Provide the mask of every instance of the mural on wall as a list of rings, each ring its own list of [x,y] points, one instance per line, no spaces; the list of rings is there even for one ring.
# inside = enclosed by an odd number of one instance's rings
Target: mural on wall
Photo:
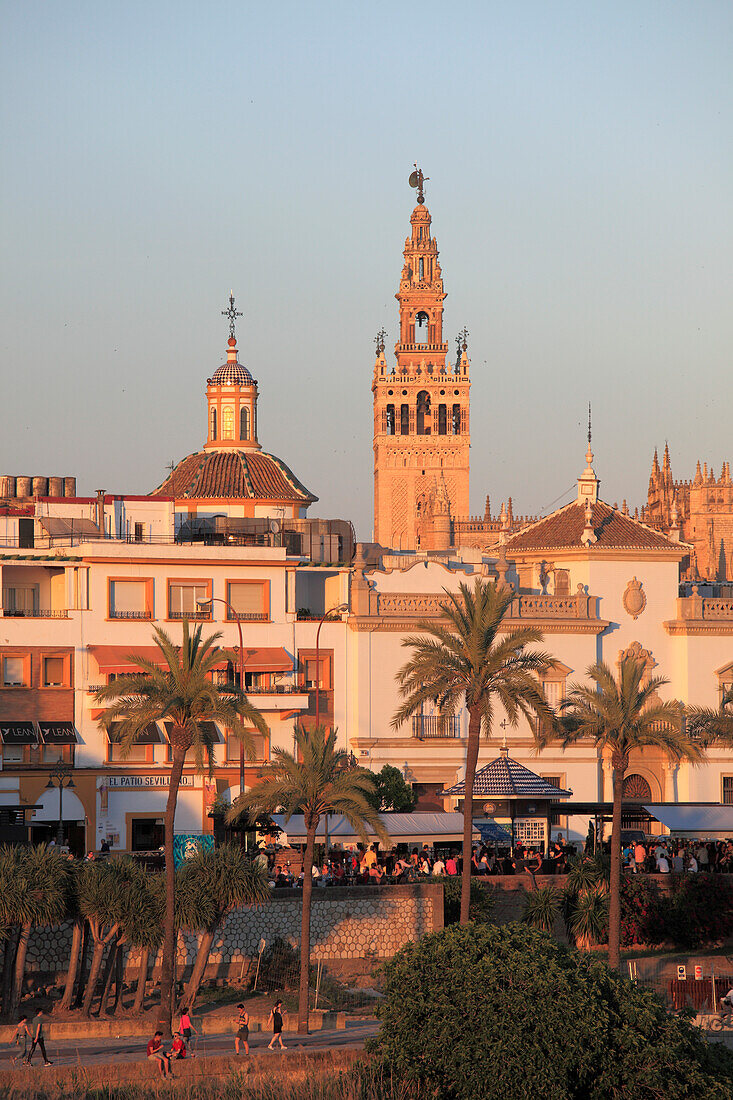
[[[214,838],[212,834],[177,834],[174,838],[174,867],[179,868],[184,861],[200,852],[214,852]]]

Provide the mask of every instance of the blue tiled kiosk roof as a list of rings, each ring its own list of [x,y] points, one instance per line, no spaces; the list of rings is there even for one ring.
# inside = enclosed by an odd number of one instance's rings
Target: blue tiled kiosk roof
[[[573,792],[555,786],[503,753],[499,757],[487,764],[475,774],[473,798],[554,800],[570,797]],[[465,792],[465,783],[462,781],[441,793],[446,796],[462,796]]]

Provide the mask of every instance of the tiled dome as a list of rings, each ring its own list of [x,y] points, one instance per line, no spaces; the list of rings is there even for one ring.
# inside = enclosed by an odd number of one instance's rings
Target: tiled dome
[[[237,361],[232,362],[228,361],[217,369],[209,380],[209,384],[214,385],[250,385],[255,384],[253,377],[248,370]]]
[[[277,457],[262,451],[233,449],[226,451],[199,451],[181,460],[162,485],[152,492],[151,496],[170,496],[180,499],[252,499],[262,501],[292,501],[300,505],[313,502],[318,499],[305,488],[285,463]]]

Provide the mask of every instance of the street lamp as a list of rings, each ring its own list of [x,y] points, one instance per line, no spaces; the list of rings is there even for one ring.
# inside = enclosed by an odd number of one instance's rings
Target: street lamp
[[[239,639],[239,671],[240,691],[244,694],[245,680],[244,668],[245,666],[242,627],[239,613],[234,609],[230,602],[220,597],[211,597],[204,600],[197,600],[198,609],[204,610],[213,606],[213,602],[221,602],[227,609],[229,616],[235,620],[237,624]],[[244,794],[245,780],[245,763],[244,740],[240,737],[240,758],[239,762],[240,782],[240,795]],[[240,719],[243,727],[244,720]]]
[[[50,772],[46,789],[53,789],[58,786],[59,794],[59,816],[56,840],[56,844],[60,847],[64,845],[63,832],[63,790],[67,788],[73,789],[75,786],[71,773],[72,769],[71,765],[61,762],[59,762]]]
[[[320,619],[316,635],[316,726],[319,726],[320,716],[320,632],[323,625],[327,618],[332,614],[345,612],[349,610],[348,604],[341,604],[328,609]]]

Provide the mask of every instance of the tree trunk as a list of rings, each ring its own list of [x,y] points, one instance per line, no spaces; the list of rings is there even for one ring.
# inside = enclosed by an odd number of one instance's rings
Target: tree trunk
[[[481,720],[481,711],[477,704],[469,706],[469,721],[464,784],[464,813],[462,852],[462,875],[460,921],[462,925],[469,922],[471,873],[472,839],[472,820],[473,794],[475,774],[478,757]]]
[[[169,784],[169,790],[164,819],[165,879],[166,895],[161,967],[160,992],[160,1002],[158,1026],[163,1033],[165,1039],[170,1039],[173,1009],[174,983],[174,968],[176,949],[175,904],[174,831],[174,822],[178,791],[187,747],[179,742],[181,735],[188,737],[185,730],[179,731],[174,727],[171,738],[173,752]]]
[[[60,1005],[61,1011],[68,1011],[71,1007],[76,980],[79,967],[79,957],[82,944],[84,921],[80,919],[75,921],[74,926],[64,993]]]
[[[12,1019],[16,1020],[22,996],[22,991],[25,973],[25,965],[28,945],[32,928],[32,922],[26,922],[21,927],[15,960],[13,983],[9,1009],[9,1013]]]
[[[192,973],[186,986],[183,995],[182,1004],[192,1008],[205,972],[218,925],[211,929],[206,930],[202,935]]]
[[[13,977],[19,930],[16,926],[11,929],[5,944],[2,984],[2,1000],[3,1012],[6,1017],[10,1019],[10,1005],[12,993]]]
[[[92,939],[91,931],[89,926],[85,921],[84,924],[80,959],[79,964],[79,977],[76,994],[71,1008],[80,1008],[83,1001],[85,986],[85,977],[90,940]]]
[[[307,1034],[309,1021],[309,983],[311,903],[313,878],[312,872],[315,842],[315,836],[318,823],[318,816],[313,823],[307,822],[307,835],[303,866],[302,909],[300,953],[301,951],[298,1014],[298,1032]]]
[[[123,989],[123,982],[124,946],[119,946],[116,954],[115,973],[115,995],[113,1005],[110,1014],[114,1015],[120,1003]]]
[[[137,1014],[141,1013],[144,1009],[144,1003],[150,952],[149,948],[143,947],[141,950],[140,962],[135,999],[133,1007],[133,1012]]]
[[[621,846],[620,842],[621,828],[623,783],[625,767],[613,765],[613,796],[609,908],[609,968],[618,969],[620,964],[620,926],[621,922],[620,901],[621,871]]]
[[[108,1001],[115,969],[116,959],[119,948],[119,940],[117,936],[111,942],[106,963],[103,974],[102,983],[102,993],[100,1003],[99,1016],[107,1016],[107,1005]]]
[[[90,1014],[102,964],[106,943],[107,941],[103,938],[95,939],[94,944],[89,975],[84,993],[82,1005],[82,1013],[89,1018]]]

